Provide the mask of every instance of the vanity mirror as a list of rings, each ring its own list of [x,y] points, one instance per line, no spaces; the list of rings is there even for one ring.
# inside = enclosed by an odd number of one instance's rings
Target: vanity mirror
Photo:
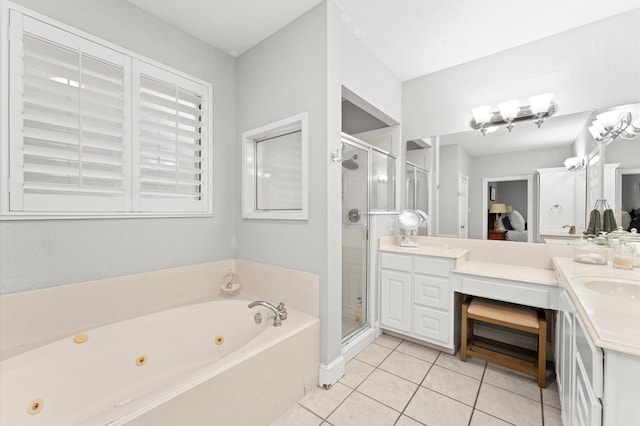
[[[539,231],[557,233],[559,237],[576,238],[569,233],[570,226],[576,226],[579,236],[596,201],[604,196],[613,209],[618,223],[622,222],[622,211],[633,211],[640,208],[640,134],[629,140],[619,137],[602,145],[597,143],[588,129],[600,114],[610,111],[619,111],[621,116],[630,112],[636,125],[640,122],[640,103],[563,115],[556,115],[547,119],[540,128],[528,123],[519,124],[509,132],[505,129],[484,135],[477,130],[429,137],[419,140],[426,142],[421,149],[428,151],[431,156],[423,165],[430,176],[432,235],[458,237],[467,236],[461,231],[468,231],[468,238],[487,238],[490,232],[505,232],[494,228],[495,215],[488,214],[492,203],[505,204],[518,212],[524,219],[529,242],[542,242]],[[409,175],[411,168],[410,156],[415,154],[415,141],[407,141],[403,154],[403,162]],[[404,193],[405,207],[411,208],[411,187],[405,184]],[[489,201],[489,186],[495,188],[496,200]],[[556,175],[551,184],[546,184],[553,171]],[[604,187],[599,176],[604,171]],[[603,157],[606,167],[598,166]]]

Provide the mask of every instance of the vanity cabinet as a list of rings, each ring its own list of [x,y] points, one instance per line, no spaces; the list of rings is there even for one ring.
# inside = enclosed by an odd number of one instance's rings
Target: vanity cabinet
[[[455,298],[449,279],[454,260],[420,255],[409,255],[380,252],[381,323],[382,328],[433,344],[451,351],[455,349],[454,326],[455,314]]]
[[[562,409],[562,419],[563,425],[580,426],[602,426],[602,410],[604,359],[602,350],[594,345],[566,292],[562,291],[561,296],[561,309],[557,314],[556,343],[557,341],[556,364],[557,380]]]

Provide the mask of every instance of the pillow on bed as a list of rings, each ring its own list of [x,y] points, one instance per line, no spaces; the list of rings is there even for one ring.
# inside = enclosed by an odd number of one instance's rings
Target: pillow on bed
[[[525,221],[523,217],[517,210],[513,210],[512,212],[508,214],[509,219],[510,223],[514,230],[520,231],[524,231],[525,229]]]
[[[510,220],[508,215],[504,215],[501,220],[502,228],[503,226],[505,230],[514,230],[513,226],[511,225]]]

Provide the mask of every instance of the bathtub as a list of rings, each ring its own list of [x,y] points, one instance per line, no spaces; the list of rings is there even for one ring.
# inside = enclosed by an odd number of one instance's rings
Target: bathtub
[[[317,317],[289,308],[288,317],[280,327],[273,327],[273,313],[262,307],[248,309],[248,300],[220,300],[184,306],[95,328],[15,356],[0,363],[0,424],[9,426],[128,425],[267,425],[293,404],[308,390],[316,386],[319,362],[319,321]],[[254,315],[261,313],[262,322],[257,324]]]

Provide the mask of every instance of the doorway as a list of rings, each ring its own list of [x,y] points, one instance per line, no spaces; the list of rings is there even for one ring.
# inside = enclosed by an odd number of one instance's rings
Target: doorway
[[[497,203],[512,206],[514,210],[519,210],[526,223],[526,230],[521,237],[520,235],[517,241],[536,242],[535,236],[537,233],[537,220],[535,216],[533,193],[533,175],[521,175],[519,176],[492,177],[482,178],[482,239],[487,239],[489,232],[489,212],[491,204]],[[514,192],[510,190],[504,191],[499,190],[501,183],[503,188],[517,185],[520,189]],[[520,205],[517,209],[513,204]],[[516,200],[523,200],[516,203]]]

